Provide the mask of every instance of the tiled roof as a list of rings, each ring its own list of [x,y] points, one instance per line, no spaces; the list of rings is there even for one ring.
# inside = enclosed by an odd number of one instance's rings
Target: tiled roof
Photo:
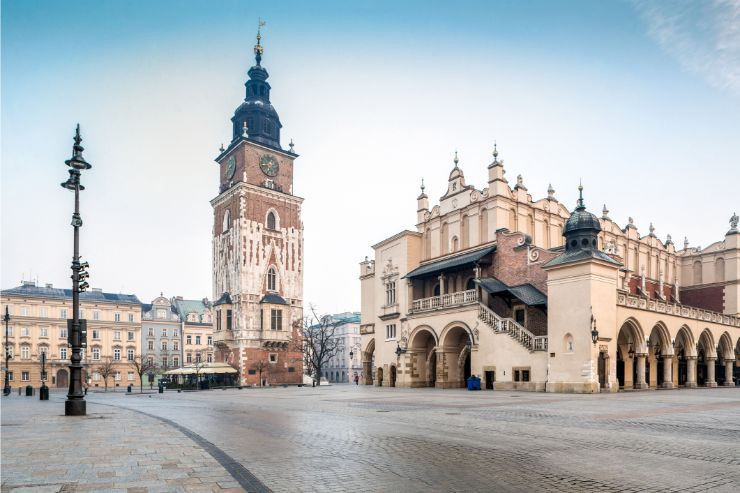
[[[346,312],[338,314],[331,315],[332,320],[337,323],[341,324],[348,323],[360,323],[361,316],[360,312]]]
[[[224,304],[232,304],[232,301],[228,292],[226,292],[222,294],[220,298],[213,303],[214,306],[216,306]]]
[[[260,301],[260,303],[279,304],[286,305],[288,304],[285,299],[278,295],[273,293],[267,293]]]
[[[545,294],[529,283],[515,286],[509,286],[495,278],[483,278],[475,281],[480,284],[483,289],[492,294],[498,294],[507,293],[520,300],[524,303],[530,306],[547,305],[547,298]]]
[[[579,249],[571,252],[566,252],[551,260],[542,266],[546,268],[580,261],[592,259],[600,260],[615,265],[622,265],[621,263],[613,259],[606,254],[598,250],[589,249],[583,250]]]
[[[207,308],[202,300],[189,300],[175,299],[174,304],[177,309],[176,312],[180,317],[181,321],[187,321],[187,315],[190,313],[197,313],[199,321]]]
[[[404,276],[404,278],[411,278],[420,277],[474,263],[479,261],[486,256],[490,254],[496,249],[495,245],[469,252],[456,255],[450,257],[425,264],[418,267]]]
[[[41,287],[30,284],[24,284],[20,286],[4,290],[0,293],[4,296],[15,296],[38,297],[58,299],[72,299],[72,290],[59,288]],[[110,293],[99,291],[87,291],[80,294],[80,301],[90,301],[109,302],[123,304],[135,304],[142,305],[137,296],[133,294],[122,294]]]

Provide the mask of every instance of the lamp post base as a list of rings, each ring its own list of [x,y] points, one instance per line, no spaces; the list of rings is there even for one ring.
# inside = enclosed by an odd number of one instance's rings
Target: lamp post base
[[[65,400],[65,416],[86,416],[86,400]]]

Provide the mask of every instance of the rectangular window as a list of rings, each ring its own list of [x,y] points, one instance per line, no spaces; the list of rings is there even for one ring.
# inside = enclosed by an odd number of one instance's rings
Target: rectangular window
[[[120,313],[116,312],[114,315],[114,321],[119,323],[121,318]]]
[[[197,353],[196,354],[196,362],[201,362],[201,353],[199,352]]]
[[[386,338],[387,340],[396,338],[396,326],[395,324],[391,324],[386,326]]]
[[[132,323],[134,322],[134,314],[130,314],[132,313],[128,314],[128,321]]]
[[[121,359],[121,350],[117,348],[115,349],[114,350],[114,360],[116,361],[120,361]]]
[[[386,284],[386,306],[394,305],[396,302],[396,281],[391,281]]]
[[[21,337],[30,337],[30,329],[27,327],[22,327],[21,330]]]
[[[174,342],[173,340],[173,350],[179,350],[179,343],[176,339]]]
[[[232,330],[232,310],[228,309],[226,312],[226,330]]]
[[[85,317],[85,311],[84,309],[80,309],[79,317],[80,319],[84,319]]]
[[[163,341],[162,340],[161,345],[162,350],[166,350],[168,349],[168,345],[167,341]]]
[[[95,347],[95,348],[92,349],[92,358],[97,361],[100,360],[100,348]]]
[[[128,375],[128,381],[134,381],[134,373],[133,371],[129,371],[127,377]]]
[[[12,371],[9,371],[8,373],[8,377],[9,381],[13,381],[14,380],[14,376]]]
[[[41,356],[41,354],[46,354],[48,359],[48,347],[46,346],[40,346],[39,349],[39,356]]]
[[[128,341],[133,341],[134,339],[135,335],[133,331],[128,331]]]
[[[192,345],[192,337],[191,335],[187,335],[186,338],[186,344],[190,345],[191,343]]]
[[[157,309],[156,312],[156,317],[159,319],[165,319],[166,317],[166,310],[162,309]]]
[[[201,337],[200,335],[196,335],[195,338],[195,343],[196,345],[200,345],[201,343]]]
[[[209,353],[207,356],[207,362],[209,363],[213,362],[213,355]]]
[[[291,373],[295,372],[295,367],[288,367],[288,372]]]
[[[83,348],[82,347],[80,351],[81,359],[84,360],[85,358],[85,349]]]
[[[173,337],[179,337],[179,331],[176,329],[174,329],[173,332]]]
[[[29,316],[29,311],[28,307],[23,307],[22,306],[21,311],[20,315],[25,317]]]
[[[28,371],[22,371],[22,381],[30,381],[30,372]]]
[[[134,361],[134,349],[128,349],[127,352],[127,360],[130,361]]]
[[[93,329],[92,331],[92,335],[93,339],[100,339],[100,333],[98,329]]]
[[[93,380],[95,381],[99,381],[101,380],[101,376],[99,372],[94,372],[93,375]]]
[[[60,359],[63,360],[67,360],[67,348],[65,347],[61,347],[60,350]]]
[[[100,314],[98,310],[94,310],[93,313],[93,320],[100,320]]]
[[[523,383],[524,382],[529,382],[529,370],[522,370],[521,375]]]
[[[221,330],[221,312],[222,311],[218,310],[216,316],[216,330],[219,331]]]
[[[65,338],[65,340],[68,336],[67,328],[65,327],[60,329],[60,338]]]
[[[8,337],[13,337],[13,328],[12,326],[8,326],[7,331],[8,329]]]
[[[208,336],[207,339],[207,343],[209,346],[213,345],[213,340],[212,336]]]
[[[21,359],[30,359],[30,347],[28,346],[22,346],[21,349]]]
[[[14,355],[14,347],[12,346],[7,346],[7,354],[10,359],[12,359]]]
[[[163,327],[161,336],[163,337],[167,337],[167,330],[168,329],[164,328]]]
[[[269,362],[272,363],[276,363],[277,361],[277,354],[272,353],[270,354],[269,355]]]
[[[175,367],[179,367],[179,357],[174,357],[173,360],[173,366]]]
[[[255,375],[257,373],[255,369],[249,369],[248,372],[249,375]]]
[[[116,340],[121,340],[121,332],[119,331],[114,331],[114,335],[113,339]]]
[[[149,350],[153,350],[154,341],[148,341],[148,348]]]
[[[40,310],[40,317],[43,318],[48,318],[48,308],[46,307],[41,307]]]
[[[521,308],[519,309],[515,309],[514,312],[514,318],[517,323],[523,326],[524,326],[525,322],[525,310]]]
[[[63,308],[64,309],[60,309],[60,318],[63,319],[67,319],[67,309]]]
[[[148,331],[148,336],[153,337],[154,335],[153,328],[149,328]]]
[[[151,356],[150,355],[147,359],[149,366],[153,366],[154,364],[154,358]]]
[[[187,353],[186,358],[187,363],[191,363],[192,361],[192,355],[191,353]]]
[[[39,336],[42,337],[48,337],[48,328],[46,327],[41,327]]]
[[[282,310],[278,309],[271,309],[271,330],[276,331],[282,331]]]
[[[114,380],[117,381],[121,381],[121,373],[120,371],[116,371],[114,375]]]

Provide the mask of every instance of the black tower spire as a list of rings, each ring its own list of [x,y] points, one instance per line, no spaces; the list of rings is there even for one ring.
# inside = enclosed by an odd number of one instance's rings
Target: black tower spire
[[[280,130],[282,126],[276,111],[270,102],[270,85],[267,81],[269,75],[267,71],[261,64],[264,49],[261,43],[261,28],[265,23],[260,20],[257,36],[257,43],[254,47],[256,65],[250,68],[248,72],[249,79],[246,83],[246,97],[244,101],[236,110],[232,118],[233,130],[233,141],[245,137],[251,140],[273,148],[281,150],[280,141]]]

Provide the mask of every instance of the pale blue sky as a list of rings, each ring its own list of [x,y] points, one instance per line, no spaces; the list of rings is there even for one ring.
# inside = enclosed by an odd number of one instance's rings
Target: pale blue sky
[[[305,197],[305,298],[325,313],[359,309],[358,261],[371,253],[370,245],[403,229],[414,229],[418,185],[423,175],[433,204],[443,192],[456,148],[468,182],[483,189],[493,141],[497,141],[511,182],[520,172],[534,199],[544,196],[549,182],[569,208],[575,203],[577,180],[583,179],[587,206],[597,213],[605,202],[620,225],[632,215],[642,235],[653,220],[657,235],[704,246],[723,237],[732,212],[740,208],[740,2],[719,0],[702,2],[482,1],[249,2],[245,1],[66,1],[6,0],[2,2],[2,288],[17,285],[23,276],[67,287],[71,252],[71,195],[62,190],[75,122],[81,122],[86,156],[95,167],[84,175],[82,253],[91,265],[92,285],[112,292],[136,293],[146,303],[158,294],[211,297],[211,200],[217,193],[216,149],[230,139],[230,116],[242,100],[258,16],[266,19],[264,66],[270,71],[273,101],[283,122],[283,145],[292,137],[301,156],[296,165],[296,194]]]

